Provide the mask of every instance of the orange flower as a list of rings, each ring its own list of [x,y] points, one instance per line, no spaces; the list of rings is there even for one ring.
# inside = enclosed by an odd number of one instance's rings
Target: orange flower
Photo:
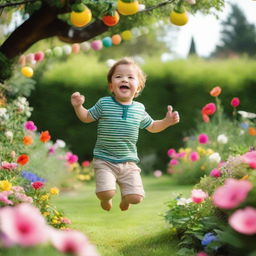
[[[248,128],[248,131],[249,135],[254,136],[256,136],[256,129],[252,127]]]
[[[46,142],[50,140],[51,138],[50,133],[49,135],[49,131],[44,131],[42,132],[41,132],[40,136],[40,140],[45,143]]]
[[[218,85],[217,87],[215,87],[210,91],[210,95],[214,97],[216,97],[220,95],[222,90]]]
[[[31,145],[33,142],[33,140],[31,136],[24,136],[23,141],[24,144],[27,145]]]
[[[24,154],[23,154],[19,156],[17,160],[17,164],[18,163],[21,165],[25,165],[29,160],[29,159],[28,155]]]

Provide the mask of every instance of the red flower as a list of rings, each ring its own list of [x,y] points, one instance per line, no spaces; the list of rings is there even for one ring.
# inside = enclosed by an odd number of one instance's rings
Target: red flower
[[[205,122],[209,122],[209,120],[210,120],[208,115],[213,115],[216,111],[216,105],[214,103],[210,103],[208,104],[207,104],[203,107],[201,111],[202,117],[204,121]]]
[[[37,190],[43,187],[44,185],[44,183],[42,182],[39,181],[31,183],[31,186],[35,189]]]
[[[17,164],[18,163],[21,165],[25,165],[29,160],[29,159],[28,155],[24,154],[23,154],[19,156],[17,160]]]
[[[231,106],[236,107],[238,107],[240,104],[240,102],[239,98],[235,97],[231,100]]]
[[[51,138],[50,133],[49,135],[49,131],[43,131],[42,133],[41,131],[40,137],[40,141],[44,142],[44,143],[50,140]]]

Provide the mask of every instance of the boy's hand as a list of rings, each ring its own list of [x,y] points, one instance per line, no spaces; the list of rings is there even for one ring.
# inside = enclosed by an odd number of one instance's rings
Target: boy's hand
[[[71,97],[71,104],[74,106],[72,107],[77,107],[82,105],[84,103],[85,99],[85,97],[78,92],[76,92],[72,94]]]
[[[175,125],[173,124],[179,123],[180,120],[179,115],[177,111],[172,112],[173,109],[172,106],[169,105],[167,108],[167,110],[168,110],[165,118],[166,122],[170,125]]]

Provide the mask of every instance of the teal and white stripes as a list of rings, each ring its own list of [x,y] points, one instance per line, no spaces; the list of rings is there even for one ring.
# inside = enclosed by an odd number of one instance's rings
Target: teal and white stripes
[[[97,139],[94,151],[94,157],[104,159],[113,162],[123,162],[130,161],[139,162],[136,145],[138,138],[139,128],[143,129],[152,124],[153,120],[147,113],[143,104],[135,101],[130,105],[123,105],[118,102],[112,97],[103,97],[91,108],[88,111],[95,120],[98,120],[98,126]]]

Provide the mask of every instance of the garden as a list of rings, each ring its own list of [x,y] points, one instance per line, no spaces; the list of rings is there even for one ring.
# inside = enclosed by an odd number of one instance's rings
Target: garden
[[[202,58],[197,55],[191,42],[190,55],[185,59],[177,58],[167,61],[161,61],[158,56],[169,50],[168,45],[163,39],[168,30],[173,34],[190,22],[190,16],[200,12],[210,16],[216,11],[221,12],[225,5],[225,1],[185,0],[156,1],[118,0],[99,1],[81,0],[33,0],[27,1],[3,0],[0,4],[0,227],[0,255],[12,256],[35,255],[118,256],[256,256],[256,144],[255,71],[256,65],[254,47],[238,47],[239,43],[218,46],[210,58]],[[85,124],[78,120],[70,103],[70,95],[77,90],[84,95],[86,109],[94,105],[100,97],[109,95],[106,74],[115,61],[125,56],[132,56],[147,75],[146,87],[138,98],[155,121],[165,117],[168,104],[180,113],[180,123],[154,135],[141,129],[137,146],[140,159],[140,168],[146,196],[140,204],[131,206],[128,211],[120,211],[119,206],[121,198],[119,189],[113,200],[113,208],[109,211],[103,211],[95,194],[95,174],[93,162],[93,151],[97,134],[97,122]],[[248,32],[256,44],[256,27],[248,23],[236,5],[232,5],[232,11],[225,24],[234,16],[242,27],[243,33]],[[232,37],[232,42],[246,36],[239,32],[237,38]]]

